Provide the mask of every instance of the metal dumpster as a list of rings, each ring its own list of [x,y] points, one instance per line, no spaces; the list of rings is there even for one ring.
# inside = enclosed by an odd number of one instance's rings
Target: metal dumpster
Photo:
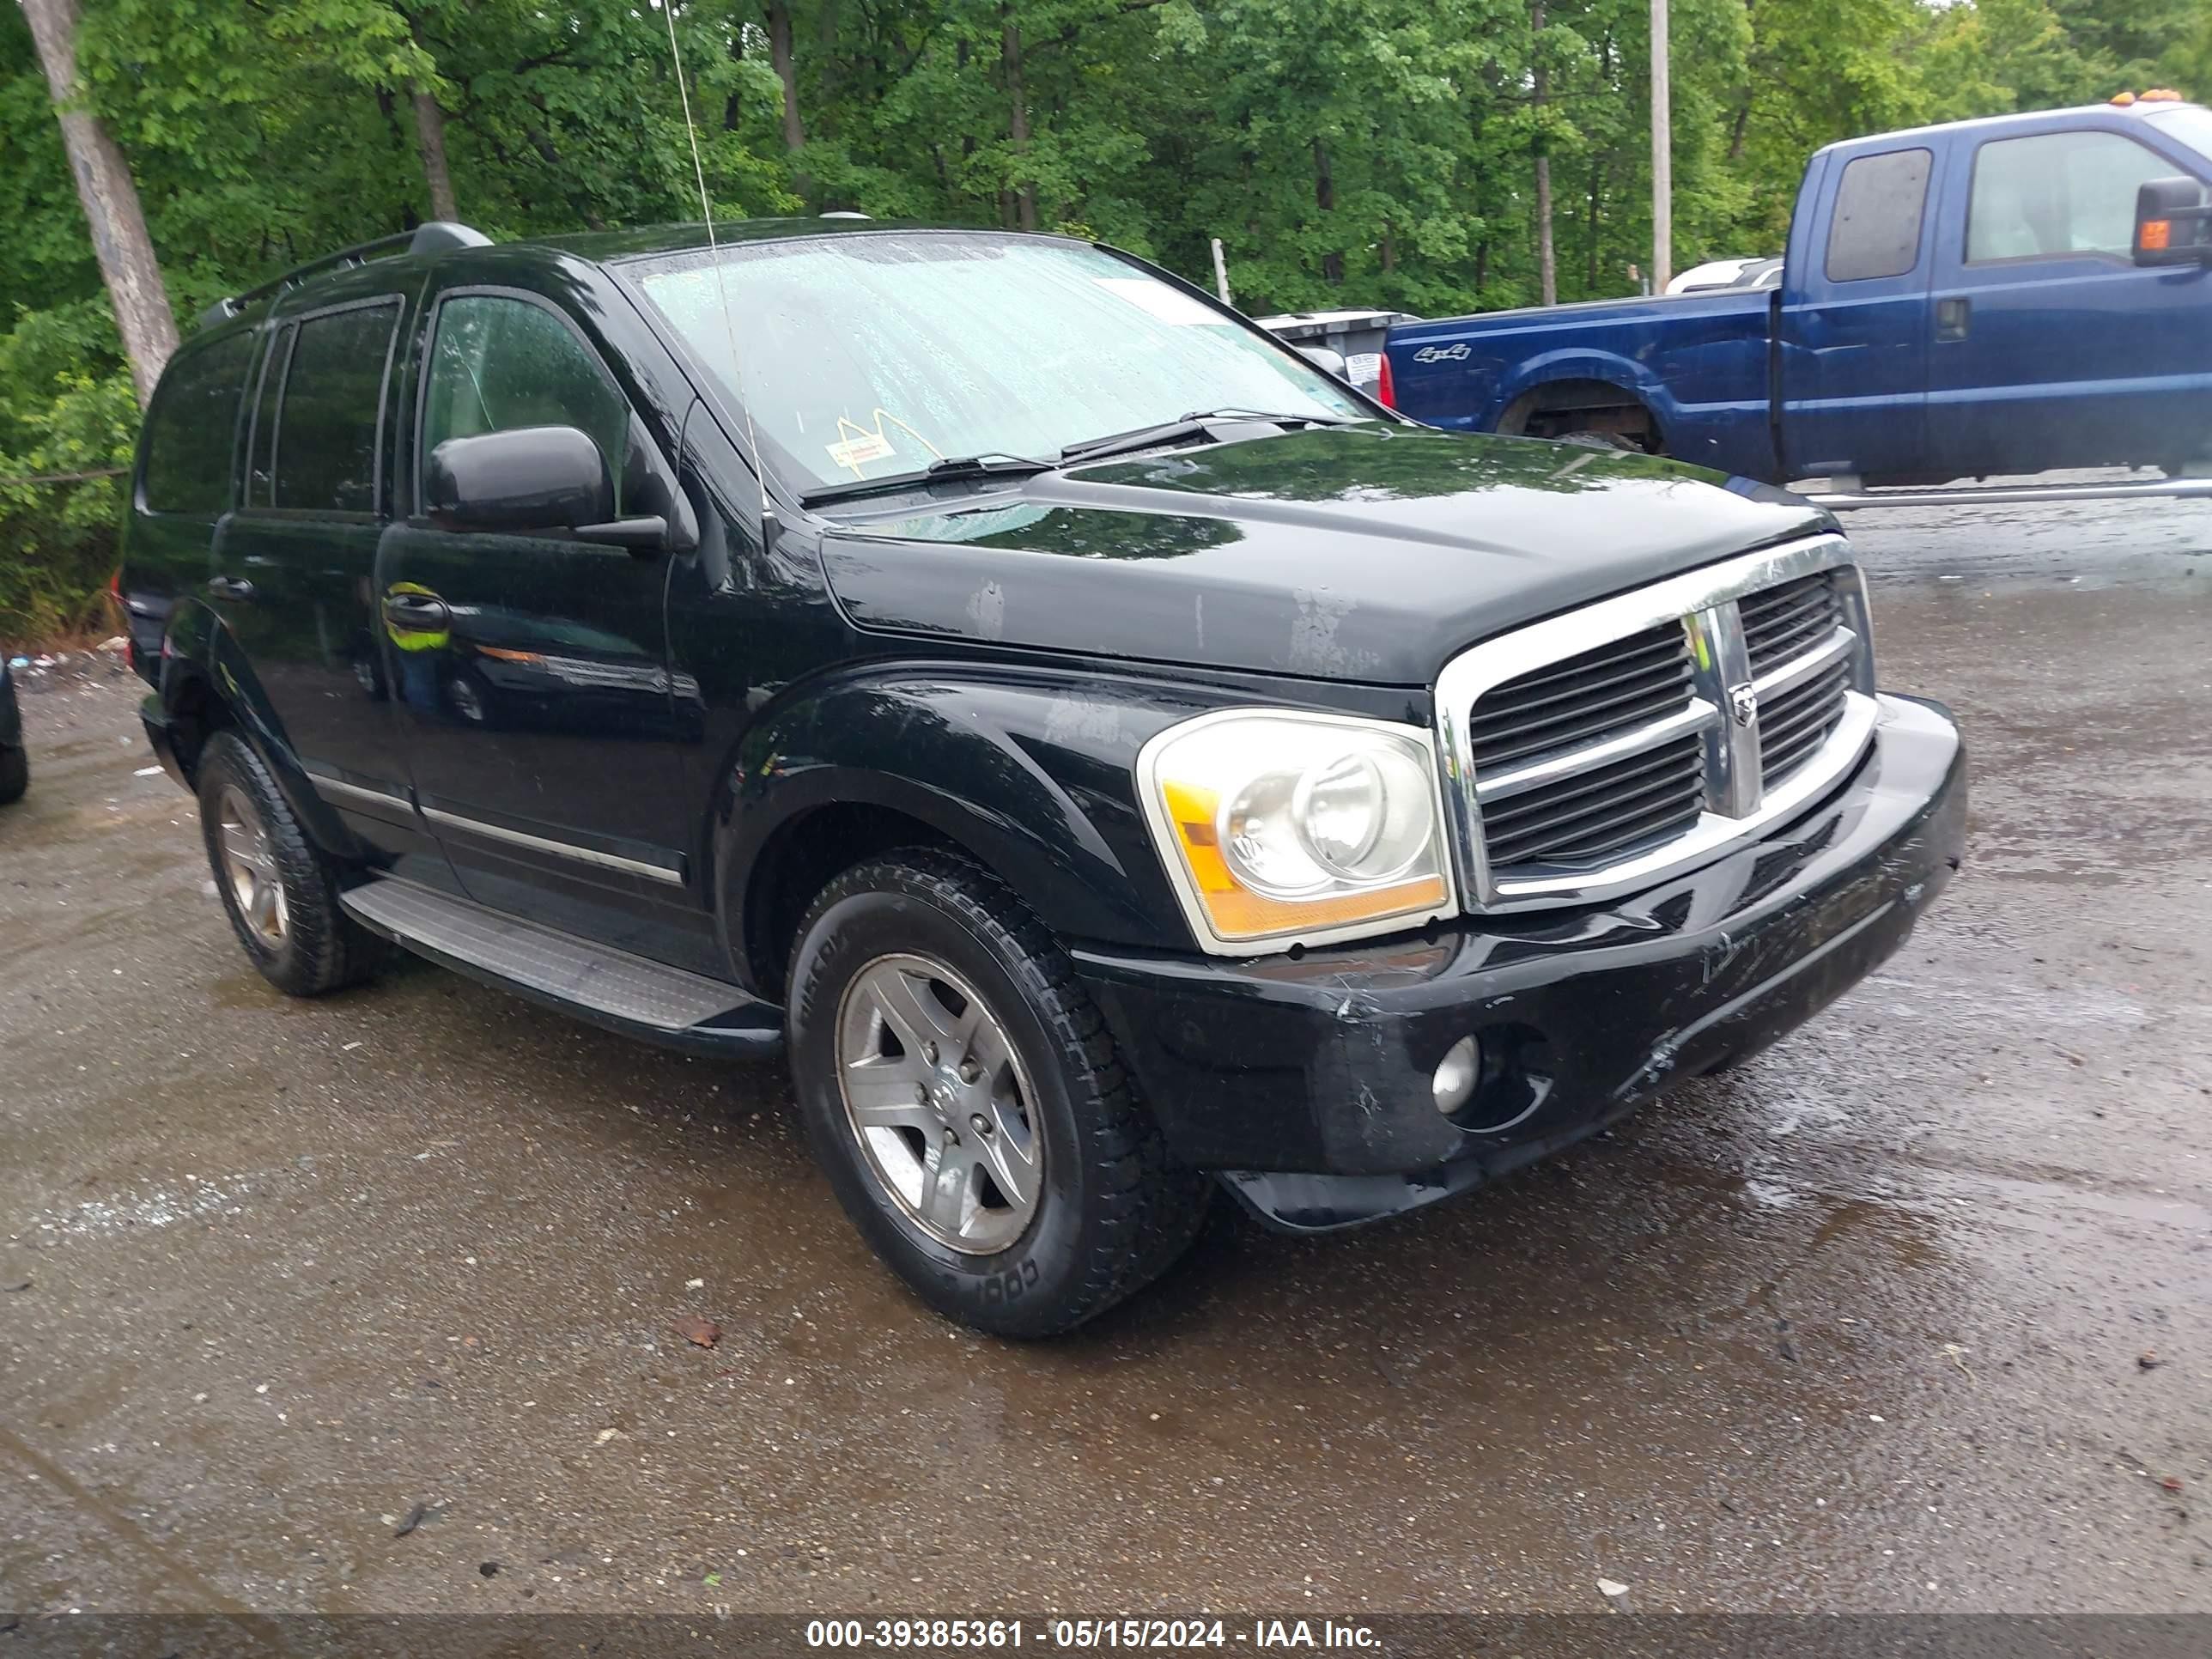
[[[1363,392],[1374,395],[1380,380],[1383,345],[1389,328],[1396,324],[1422,320],[1409,313],[1374,310],[1342,310],[1292,313],[1255,319],[1258,325],[1297,346],[1328,346],[1346,358],[1349,383]]]

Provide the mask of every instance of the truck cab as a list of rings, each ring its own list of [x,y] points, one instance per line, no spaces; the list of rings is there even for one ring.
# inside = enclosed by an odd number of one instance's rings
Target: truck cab
[[[1793,477],[1852,475],[1918,483],[2108,464],[2181,466],[2212,453],[2212,270],[2203,265],[2139,267],[2131,258],[2137,194],[2143,184],[2176,177],[2212,183],[2212,112],[2184,104],[2136,104],[2008,116],[1898,133],[1832,146],[1814,156],[1800,193],[1777,313],[1781,474]]]
[[[1461,429],[1601,438],[1772,483],[1814,477],[1899,485],[2117,464],[2180,471],[2212,458],[2212,267],[2200,258],[2140,264],[2133,252],[2140,191],[2152,185],[2203,198],[2212,179],[2212,112],[2192,104],[2144,101],[1991,118],[1850,140],[1814,155],[1796,202],[1781,286],[1492,313],[1398,328],[1388,346],[1399,407],[1421,421]]]

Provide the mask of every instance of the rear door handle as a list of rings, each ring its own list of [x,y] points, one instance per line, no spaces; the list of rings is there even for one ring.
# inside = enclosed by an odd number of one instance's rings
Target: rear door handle
[[[1936,338],[1939,341],[1959,341],[1967,338],[1971,316],[1971,301],[1966,297],[1948,297],[1938,300],[1936,316]]]
[[[246,579],[223,576],[216,576],[210,579],[206,585],[208,592],[215,598],[248,601],[254,599],[256,592],[253,583]]]
[[[404,593],[386,596],[382,605],[386,620],[401,628],[429,631],[442,630],[451,621],[451,609],[442,599],[434,595]]]

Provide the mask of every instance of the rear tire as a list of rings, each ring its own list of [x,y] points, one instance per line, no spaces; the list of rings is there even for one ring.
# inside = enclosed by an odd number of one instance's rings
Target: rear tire
[[[258,970],[276,988],[295,997],[319,996],[366,977],[376,953],[376,940],[343,912],[338,902],[336,866],[311,842],[259,756],[233,731],[219,731],[209,739],[202,754],[198,781],[203,834],[220,896],[240,942]]]
[[[787,1025],[796,1095],[811,1146],[848,1216],[886,1262],[940,1313],[994,1335],[1032,1339],[1062,1333],[1103,1312],[1164,1273],[1195,1238],[1212,1199],[1210,1178],[1172,1163],[1104,1024],[1054,938],[997,878],[963,858],[915,848],[868,862],[837,877],[811,906],[794,951]]]
[[[0,805],[8,805],[21,798],[27,787],[29,775],[27,750],[21,748],[0,745]]]

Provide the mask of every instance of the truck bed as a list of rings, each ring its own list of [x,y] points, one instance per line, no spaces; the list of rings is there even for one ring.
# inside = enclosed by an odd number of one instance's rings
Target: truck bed
[[[1388,346],[1398,408],[1414,418],[1449,429],[1522,431],[1533,404],[1574,397],[1569,382],[1635,389],[1661,422],[1671,454],[1729,471],[1757,471],[1771,448],[1767,421],[1768,363],[1772,289],[1722,289],[1682,295],[1631,298],[1507,310],[1401,325],[1391,331]]]

